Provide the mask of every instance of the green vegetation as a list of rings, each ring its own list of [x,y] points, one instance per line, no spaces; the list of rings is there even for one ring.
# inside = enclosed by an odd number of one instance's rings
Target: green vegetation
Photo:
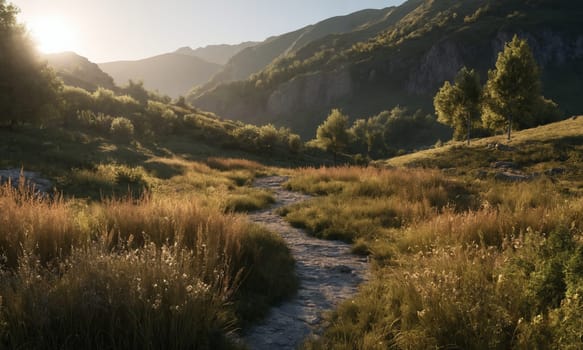
[[[334,157],[334,161],[336,163],[337,155],[346,148],[350,141],[350,134],[348,130],[348,117],[340,111],[336,109],[330,112],[330,114],[324,123],[318,127],[315,141],[318,146],[333,153]]]
[[[520,39],[515,35],[512,41],[506,44],[504,50],[498,56],[495,69],[488,72],[488,81],[484,90],[483,120],[485,125],[493,129],[498,129],[505,123],[510,141],[512,126],[520,128],[532,127],[558,119],[557,105],[541,96],[541,86],[538,67],[531,50],[526,41]]]
[[[481,77],[485,78],[500,47],[491,44],[511,40],[515,33],[527,39],[536,52],[535,59],[544,72],[541,76],[545,95],[557,103],[567,115],[581,113],[582,104],[568,92],[580,90],[582,66],[575,43],[580,35],[579,20],[583,10],[581,4],[566,0],[523,1],[519,0],[459,2],[452,1],[409,0],[397,8],[387,9],[380,18],[365,23],[356,29],[317,39],[274,60],[261,71],[250,77],[232,77],[217,86],[216,82],[190,96],[189,101],[195,105],[223,116],[260,124],[268,122],[291,128],[305,139],[312,138],[317,127],[325,120],[331,109],[338,108],[355,119],[374,115],[399,105],[414,111],[421,109],[424,114],[432,112],[432,102],[436,93],[446,80],[453,80],[457,71],[463,66],[472,67]],[[417,149],[431,145],[437,141],[424,138],[410,149]],[[281,43],[287,36],[283,35],[263,44]],[[244,50],[244,54],[268,57],[255,50]],[[345,93],[331,94],[338,91],[338,86],[347,87]],[[277,103],[279,94],[285,94],[286,98]],[[314,96],[330,96],[326,99],[312,98]],[[259,56],[247,62],[259,62]],[[308,92],[307,86],[315,88]]]
[[[310,201],[281,211],[288,221],[320,237],[353,241],[355,253],[370,254],[373,263],[373,276],[356,297],[341,305],[329,318],[330,325],[321,338],[308,340],[304,346],[308,349],[394,349],[451,347],[472,349],[545,348],[578,348],[580,344],[583,306],[580,298],[583,275],[574,272],[581,259],[583,231],[581,170],[583,161],[579,156],[583,146],[580,134],[582,119],[579,118],[515,133],[512,149],[489,149],[484,145],[496,143],[503,136],[477,141],[470,147],[449,146],[393,159],[390,164],[448,168],[456,171],[419,168],[379,169],[359,168],[300,169],[288,183],[289,188],[319,195]],[[538,171],[542,174],[522,183],[500,181],[487,174],[478,179],[471,174],[485,171],[497,162],[512,160],[526,172]],[[556,168],[559,163],[564,169],[556,172],[543,171]]]
[[[454,129],[454,139],[458,140],[466,136],[468,144],[470,144],[471,132],[473,125],[479,120],[482,90],[480,84],[479,77],[475,71],[463,67],[458,73],[452,86],[447,80],[434,98],[434,106],[438,120],[439,121],[450,126]]]
[[[28,38],[25,28],[16,22],[17,9],[12,4],[7,4],[5,0],[0,0],[0,53],[0,65],[2,69],[0,73],[0,127],[11,126],[24,122],[38,122],[41,116],[49,116],[54,113],[58,92],[61,85],[52,72],[39,58],[34,50],[32,41]]]
[[[337,110],[333,110],[328,118],[317,130],[316,138],[307,143],[308,151],[313,151],[315,147],[333,153],[334,164],[340,154],[343,161],[348,161],[358,164],[365,164],[372,159],[386,158],[404,153],[429,140],[434,144],[441,139],[449,138],[452,133],[436,121],[435,117],[428,115],[423,115],[421,111],[411,113],[405,108],[398,106],[389,111],[384,111],[374,116],[364,119],[356,119],[348,130],[348,117]]]

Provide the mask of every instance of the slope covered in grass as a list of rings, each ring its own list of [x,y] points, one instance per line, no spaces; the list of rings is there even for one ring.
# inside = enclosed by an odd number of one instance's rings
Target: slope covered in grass
[[[358,296],[340,306],[329,318],[330,324],[320,338],[306,340],[305,349],[387,349],[453,348],[474,349],[576,348],[581,345],[583,276],[581,269],[583,258],[583,195],[581,184],[582,122],[579,118],[516,133],[510,145],[501,142],[501,137],[477,141],[470,147],[454,144],[389,160],[390,167],[298,169],[287,187],[316,195],[313,200],[281,210],[287,220],[322,238],[341,239],[354,243],[354,252],[370,255],[373,262],[373,277],[362,287]],[[510,170],[491,167],[496,162],[515,163],[513,171],[533,175],[521,182],[495,176],[497,172]]]

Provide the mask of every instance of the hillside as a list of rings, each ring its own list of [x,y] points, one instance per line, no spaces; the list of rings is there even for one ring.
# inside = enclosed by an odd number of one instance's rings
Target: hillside
[[[316,128],[332,108],[339,107],[354,118],[372,115],[400,104],[412,109],[421,108],[432,113],[432,97],[445,80],[451,80],[459,69],[465,65],[476,68],[484,80],[504,44],[515,34],[527,38],[543,71],[543,93],[558,103],[567,115],[581,112],[583,105],[572,92],[581,90],[583,82],[583,31],[579,24],[583,9],[583,5],[565,0],[555,1],[482,0],[474,2],[411,0],[390,11],[381,23],[384,29],[372,31],[355,31],[322,38],[274,62],[268,68],[248,79],[220,85],[215,88],[191,96],[190,101],[195,105],[227,117],[255,123],[269,122],[290,127],[305,137],[313,137]]]
[[[189,47],[182,47],[175,51],[176,53],[198,57],[208,62],[224,65],[235,55],[244,49],[251,47],[257,44],[256,42],[249,42],[251,41],[233,45],[224,44],[220,45],[210,45],[193,49]]]
[[[474,140],[469,148],[462,142],[451,142],[444,146],[417,152],[376,162],[377,166],[402,167],[423,167],[444,169],[450,175],[456,175],[469,176],[473,178],[495,178],[501,180],[528,181],[533,180],[542,175],[562,175],[563,185],[571,183],[570,187],[571,191],[583,193],[583,174],[581,153],[583,155],[583,117],[573,117],[566,120],[516,132],[510,142],[506,142],[506,137],[502,135]]]
[[[193,87],[205,82],[219,70],[221,66],[217,64],[207,62],[200,58],[188,55],[173,53],[169,53],[135,61],[118,61],[98,64],[100,68],[112,76],[117,84],[121,86],[126,85],[130,79],[136,81],[140,80],[144,82],[144,86],[150,90],[156,90],[161,93],[175,98],[181,95],[185,95]]]
[[[89,91],[94,91],[99,87],[103,87],[112,90],[116,89],[113,78],[101,70],[97,64],[91,62],[86,58],[79,55],[73,52],[62,52],[64,53],[48,54],[42,57],[47,60],[49,66],[53,68],[65,84],[85,89]]]
[[[262,70],[279,57],[294,53],[304,46],[329,35],[350,32],[373,25],[382,20],[391,12],[392,8],[378,10],[363,10],[349,15],[334,17],[305,27],[298,30],[269,38],[264,41],[246,49],[231,58],[222,70],[214,76],[210,82],[199,89],[197,93],[211,89],[219,84],[245,79]]]

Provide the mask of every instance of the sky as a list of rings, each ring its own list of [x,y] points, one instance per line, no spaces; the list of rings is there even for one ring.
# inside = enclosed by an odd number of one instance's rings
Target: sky
[[[26,24],[43,52],[74,51],[96,63],[118,60],[133,60],[173,51],[180,47],[187,46],[194,48],[211,44],[234,44],[246,41],[261,41],[272,35],[282,34],[331,17],[346,14],[367,8],[381,8],[401,4],[403,0],[186,0],[8,0],[21,9],[19,20]]]

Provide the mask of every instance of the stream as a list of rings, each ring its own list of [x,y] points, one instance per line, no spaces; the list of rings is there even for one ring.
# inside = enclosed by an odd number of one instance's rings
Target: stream
[[[324,322],[323,313],[331,310],[341,302],[352,297],[357,293],[358,285],[366,280],[368,266],[366,258],[351,254],[350,245],[343,242],[323,240],[309,236],[304,230],[292,227],[276,212],[278,208],[308,200],[310,196],[285,190],[282,186],[287,177],[274,176],[256,179],[254,187],[270,190],[275,194],[276,203],[267,209],[249,213],[250,220],[280,234],[290,249],[296,262],[296,271],[300,283],[297,294],[292,299],[273,307],[268,315],[262,322],[247,330],[243,338],[251,350],[296,349],[306,337],[320,334]]]

